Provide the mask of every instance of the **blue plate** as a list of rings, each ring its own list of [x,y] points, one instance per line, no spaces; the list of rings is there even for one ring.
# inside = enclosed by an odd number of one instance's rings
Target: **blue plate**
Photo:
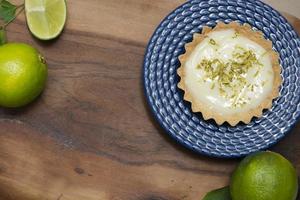
[[[215,157],[240,157],[256,151],[265,149],[276,143],[288,133],[297,121],[300,115],[300,84],[299,80],[300,74],[300,39],[292,27],[280,13],[258,0],[191,0],[176,9],[161,22],[151,39],[145,56],[143,73],[145,92],[148,102],[156,118],[163,128],[177,141],[183,145],[199,153]],[[177,57],[185,52],[184,45],[192,40],[193,33],[201,33],[203,26],[214,27],[218,21],[228,22],[235,21],[249,24],[255,29],[261,30],[267,39],[272,40],[274,49],[280,53],[280,61],[282,68],[283,83],[280,91],[281,95],[273,104],[272,108],[264,112],[263,117],[254,119],[247,125],[241,123],[234,127],[227,125],[218,126],[213,120],[205,121],[199,113],[192,113],[190,103],[183,100],[183,92],[177,86],[179,78],[176,72],[180,64]]]

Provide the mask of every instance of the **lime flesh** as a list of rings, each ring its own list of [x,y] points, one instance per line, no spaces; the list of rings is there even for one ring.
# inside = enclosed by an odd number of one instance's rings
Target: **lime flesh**
[[[42,40],[48,40],[56,38],[62,31],[64,27],[66,21],[67,11],[66,4],[65,0],[25,0],[25,7],[27,22],[27,24],[32,34],[36,37]]]

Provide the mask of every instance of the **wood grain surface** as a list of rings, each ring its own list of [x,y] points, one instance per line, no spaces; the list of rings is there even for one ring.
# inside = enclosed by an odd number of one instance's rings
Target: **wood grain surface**
[[[0,109],[0,200],[200,200],[207,191],[228,184],[229,176],[239,160],[229,160],[213,159],[195,154],[176,144],[155,122],[145,102],[141,80],[141,73],[144,53],[147,43],[155,28],[168,13],[185,1],[182,0],[68,0],[69,17],[64,33],[57,40],[45,43],[34,39],[27,30],[24,16],[19,16],[18,20],[8,28],[8,41],[25,42],[38,48],[46,57],[49,68],[49,78],[47,87],[42,96],[29,106],[21,109]],[[300,124],[298,124],[290,134],[272,149],[281,153],[293,162],[300,173]],[[300,31],[300,21],[289,15],[288,20]]]

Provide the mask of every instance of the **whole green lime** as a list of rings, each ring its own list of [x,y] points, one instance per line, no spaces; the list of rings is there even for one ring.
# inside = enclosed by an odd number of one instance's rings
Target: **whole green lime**
[[[11,43],[0,46],[0,106],[11,108],[21,107],[33,101],[44,89],[47,77],[47,67],[44,59],[36,49],[26,44],[16,43]]]
[[[231,181],[230,189],[231,195],[233,200],[295,200],[297,196],[298,188],[298,183],[297,174],[294,168],[290,162],[282,156],[276,153],[272,152],[259,152],[245,158],[240,164],[237,168],[233,174]]]

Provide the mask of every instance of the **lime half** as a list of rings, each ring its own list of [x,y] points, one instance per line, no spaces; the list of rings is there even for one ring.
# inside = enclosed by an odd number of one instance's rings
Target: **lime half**
[[[42,40],[48,40],[56,38],[62,31],[66,22],[67,12],[66,4],[65,0],[25,0],[25,6],[27,22],[29,28],[32,34],[36,37]]]

